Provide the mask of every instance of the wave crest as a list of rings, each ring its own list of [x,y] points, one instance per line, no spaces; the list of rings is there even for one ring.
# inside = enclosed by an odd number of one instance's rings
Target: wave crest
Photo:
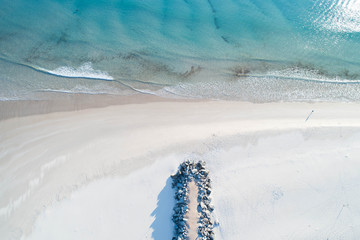
[[[56,76],[72,78],[87,78],[94,79],[109,80],[113,80],[114,78],[107,73],[107,72],[99,70],[94,70],[91,62],[87,62],[77,68],[64,66],[57,68],[53,70],[49,70],[42,68],[37,68],[40,70]]]

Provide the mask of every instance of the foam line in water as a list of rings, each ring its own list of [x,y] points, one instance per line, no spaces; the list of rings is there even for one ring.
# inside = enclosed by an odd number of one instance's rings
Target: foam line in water
[[[256,77],[277,78],[295,80],[305,81],[318,82],[324,83],[341,84],[359,84],[360,80],[356,79],[352,80],[339,78],[340,77],[329,77],[319,74],[319,72],[315,70],[308,70],[297,68],[289,68],[291,69],[287,69],[278,71],[273,71],[269,72],[265,75],[252,75],[250,76]]]
[[[64,66],[57,68],[53,70],[49,70],[42,68],[35,68],[38,70],[54,75],[62,77],[75,78],[85,78],[94,79],[107,80],[111,80],[115,79],[106,72],[99,70],[94,70],[92,66],[91,62],[87,62],[77,68]]]

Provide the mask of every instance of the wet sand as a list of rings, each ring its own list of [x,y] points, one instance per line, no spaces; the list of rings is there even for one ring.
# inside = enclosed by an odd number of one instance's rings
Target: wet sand
[[[102,108],[110,106],[119,105],[134,104],[156,102],[185,102],[194,101],[194,100],[174,98],[174,99],[161,97],[149,94],[138,94],[122,96],[121,95],[97,94],[93,95],[87,94],[77,94],[55,93],[42,93],[39,100],[22,100],[0,101],[0,121],[3,120],[16,117],[20,117],[43,114],[58,112],[65,112],[78,111],[87,109]]]

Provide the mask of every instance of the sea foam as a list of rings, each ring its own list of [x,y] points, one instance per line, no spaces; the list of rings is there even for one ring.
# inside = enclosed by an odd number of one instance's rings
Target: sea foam
[[[94,70],[91,62],[87,62],[77,68],[65,66],[60,67],[53,70],[49,70],[42,68],[37,68],[40,70],[48,73],[54,75],[63,77],[76,78],[87,78],[94,79],[109,80],[113,80],[113,77],[108,74],[107,72],[99,70]]]

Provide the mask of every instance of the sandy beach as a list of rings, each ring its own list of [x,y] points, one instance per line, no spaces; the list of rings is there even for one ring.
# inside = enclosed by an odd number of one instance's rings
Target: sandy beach
[[[188,187],[189,189],[189,212],[187,216],[189,226],[188,231],[189,229],[189,233],[188,235],[190,240],[194,240],[198,237],[197,228],[198,224],[199,216],[197,209],[198,203],[197,201],[198,191],[197,187],[194,181],[193,181],[191,182],[190,182]]]
[[[360,205],[359,170],[360,164],[360,105],[352,103],[273,103],[259,104],[225,101],[181,102],[163,102],[133,103],[79,111],[59,112],[5,119],[0,122],[0,235],[2,239],[156,239],[171,239],[173,228],[171,217],[174,202],[170,176],[177,170],[179,163],[185,160],[204,160],[209,168],[213,186],[214,219],[220,224],[215,229],[216,239],[315,239],[357,239],[360,235],[359,225]]]

